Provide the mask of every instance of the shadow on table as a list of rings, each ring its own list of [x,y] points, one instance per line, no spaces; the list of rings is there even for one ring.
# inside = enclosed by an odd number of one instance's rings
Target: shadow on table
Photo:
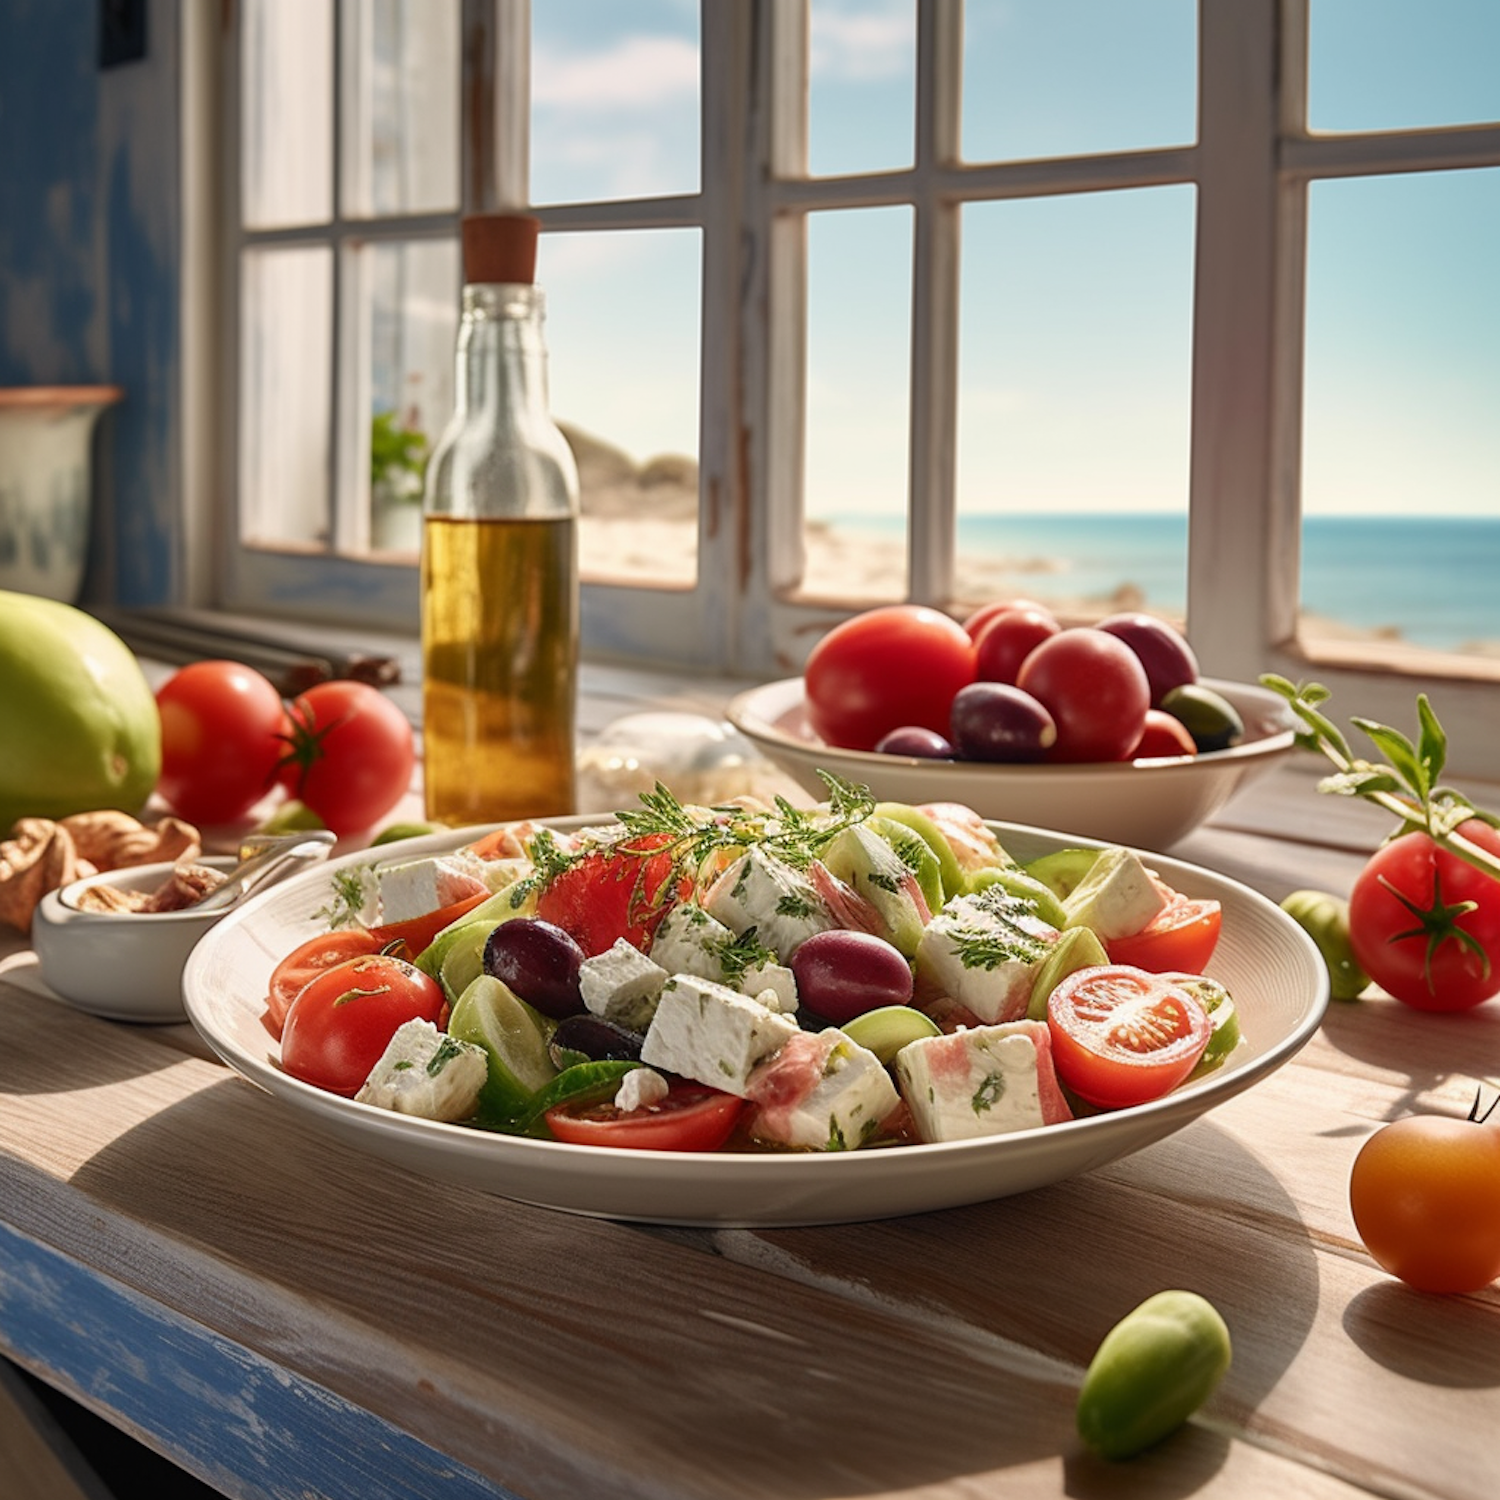
[[[891,1492],[1000,1471],[1024,1488],[1079,1495],[1187,1496],[1209,1482],[1236,1446],[1198,1423],[1126,1466],[1097,1463],[1082,1453],[1072,1422],[1079,1379],[1103,1333],[1143,1298],[1168,1286],[1200,1290],[1246,1338],[1207,1414],[1237,1425],[1270,1390],[1309,1334],[1319,1295],[1313,1247],[1292,1203],[1267,1165],[1209,1121],[1087,1177],[997,1202],[877,1223],[772,1231],[658,1230],[560,1214],[421,1179],[344,1146],[242,1081],[226,1078],[152,1117],[99,1151],[72,1179],[102,1213],[138,1219],[192,1249],[180,1310],[221,1337],[279,1351],[286,1364],[524,1493],[549,1492],[530,1464],[563,1465],[597,1494],[600,1474],[651,1476],[619,1493],[743,1494],[745,1480],[786,1499]]]
[[[1474,1299],[1421,1293],[1394,1280],[1370,1286],[1349,1300],[1342,1323],[1351,1340],[1372,1360],[1395,1373],[1426,1384],[1456,1389],[1489,1389],[1500,1386],[1500,1337],[1500,1294],[1493,1288],[1477,1295],[1491,1319],[1491,1338],[1476,1337],[1476,1311]]]

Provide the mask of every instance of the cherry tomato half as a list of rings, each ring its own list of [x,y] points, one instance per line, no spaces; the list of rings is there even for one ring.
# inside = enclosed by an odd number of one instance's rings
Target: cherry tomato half
[[[804,667],[804,688],[810,725],[829,745],[869,751],[891,730],[916,725],[946,736],[951,703],[958,689],[974,679],[974,646],[963,626],[941,611],[918,605],[890,605],[868,610],[835,626],[815,645]]]
[[[379,953],[346,961],[317,974],[296,997],[286,1015],[280,1059],[287,1073],[324,1090],[349,1097],[358,1091],[400,1025],[415,1018],[443,1025],[447,1008],[444,993],[438,982],[402,959]]]
[[[733,1131],[746,1104],[744,1099],[691,1082],[674,1081],[667,1096],[660,1102],[622,1113],[611,1102],[560,1104],[545,1112],[546,1123],[557,1140],[574,1144],[667,1151],[713,1151],[721,1147]]]
[[[310,981],[325,971],[355,958],[367,956],[380,952],[384,944],[367,929],[358,927],[321,933],[301,944],[281,960],[273,971],[268,982],[267,1009],[268,1028],[279,1038],[291,1004]]]
[[[1419,1290],[1444,1294],[1480,1291],[1500,1276],[1500,1126],[1443,1116],[1410,1116],[1381,1127],[1364,1143],[1354,1162],[1350,1182],[1350,1205],[1358,1232],[1375,1260],[1386,1270]]]
[[[1221,932],[1223,910],[1216,900],[1194,900],[1178,896],[1138,933],[1106,941],[1105,946],[1111,961],[1158,973],[1173,971],[1201,974],[1212,956]]]
[[[1131,966],[1115,964],[1079,969],[1060,982],[1049,997],[1047,1017],[1056,1071],[1061,1081],[1079,1097],[1103,1108],[1121,1108],[1143,1103],[1165,1094],[1187,1078],[1207,1045],[1213,1027],[1202,1005],[1184,990],[1163,977]]]
[[[1349,909],[1350,940],[1358,964],[1386,991],[1404,1004],[1430,1011],[1457,1011],[1472,1008],[1500,991],[1500,882],[1436,845],[1426,834],[1412,831],[1376,851],[1354,883]],[[1500,854],[1500,831],[1475,818],[1460,824],[1459,834],[1493,853]]]

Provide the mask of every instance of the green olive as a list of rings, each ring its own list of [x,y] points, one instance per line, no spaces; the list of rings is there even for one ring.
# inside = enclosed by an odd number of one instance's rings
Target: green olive
[[[1160,1441],[1184,1423],[1210,1395],[1229,1366],[1232,1353],[1229,1332],[1217,1310],[1199,1294],[1181,1290],[1167,1290],[1150,1297],[1118,1323],[1103,1339],[1086,1373],[1078,1400],[1076,1417],[1079,1434],[1090,1448],[1107,1459],[1127,1459]]]
[[[1171,689],[1162,699],[1161,708],[1185,726],[1200,752],[1212,752],[1232,747],[1243,740],[1245,732],[1243,720],[1236,707],[1221,695],[1198,683],[1190,683]]]
[[[1292,892],[1281,903],[1282,909],[1306,931],[1319,949],[1329,973],[1331,994],[1335,1000],[1354,1000],[1360,997],[1371,981],[1355,959],[1350,939],[1348,903],[1335,895],[1317,890],[1305,889]]]

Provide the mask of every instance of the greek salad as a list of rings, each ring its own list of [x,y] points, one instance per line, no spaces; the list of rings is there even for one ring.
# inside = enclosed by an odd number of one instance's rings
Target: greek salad
[[[810,809],[747,800],[711,807],[684,805],[661,786],[610,823],[569,831],[531,822],[503,826],[447,854],[355,864],[336,871],[324,930],[284,957],[270,976],[264,1018],[287,1074],[371,1106],[488,1130],[589,1145],[668,1150],[834,1151],[956,1141],[1040,1127],[1151,1101],[1223,1062],[1241,1040],[1232,997],[1204,972],[1220,933],[1221,906],[1171,890],[1136,853],[1121,847],[1062,848],[1024,865],[1010,856],[994,829],[964,805],[878,803],[867,789],[827,775],[828,800]]]

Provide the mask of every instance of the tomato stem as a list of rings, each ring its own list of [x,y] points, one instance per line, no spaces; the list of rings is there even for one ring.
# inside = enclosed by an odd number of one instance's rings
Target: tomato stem
[[[1472,1122],[1480,1124],[1488,1123],[1490,1116],[1500,1102],[1500,1094],[1499,1092],[1482,1114],[1478,1113],[1482,1097],[1483,1090],[1482,1085],[1477,1087],[1475,1100],[1467,1118]]]

